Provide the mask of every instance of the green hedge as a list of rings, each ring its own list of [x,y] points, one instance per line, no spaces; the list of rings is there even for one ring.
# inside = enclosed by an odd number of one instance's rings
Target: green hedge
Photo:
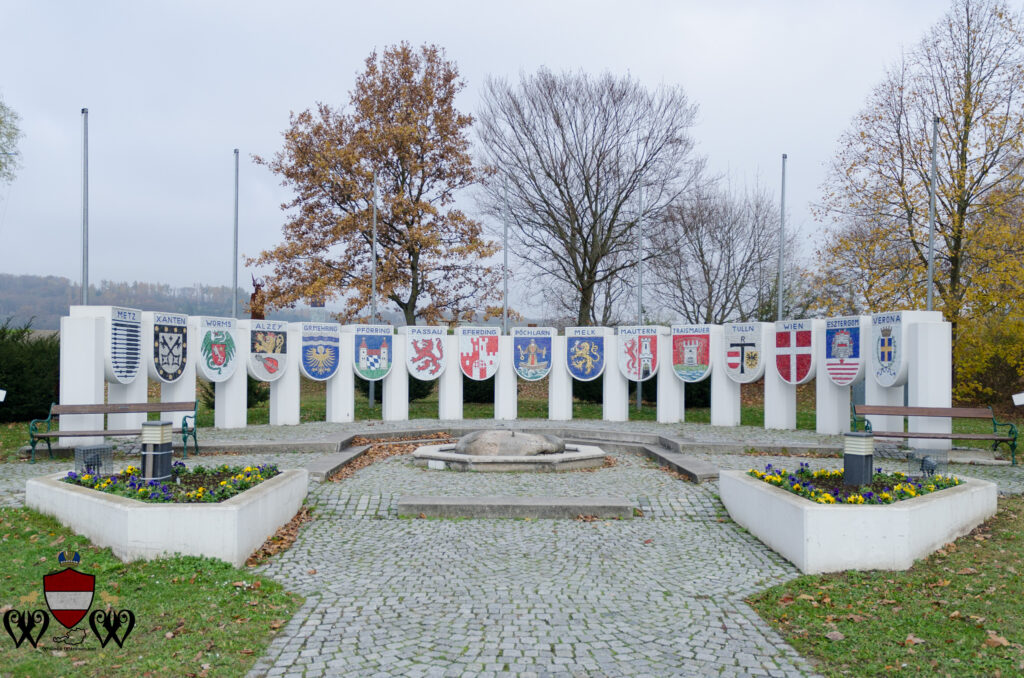
[[[0,388],[7,391],[5,402],[0,402],[0,422],[18,422],[47,417],[51,403],[59,400],[59,381],[60,347],[58,334],[42,335],[31,332],[31,321],[20,327],[12,326],[12,318],[8,318],[0,327]]]

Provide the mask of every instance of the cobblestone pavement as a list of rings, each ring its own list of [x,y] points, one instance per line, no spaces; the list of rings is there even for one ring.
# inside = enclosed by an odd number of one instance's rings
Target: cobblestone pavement
[[[305,527],[296,546],[260,569],[306,597],[306,603],[276,638],[250,675],[359,676],[811,676],[814,670],[742,601],[747,595],[798,576],[794,568],[728,520],[717,497],[717,482],[698,486],[677,480],[635,454],[615,453],[616,466],[587,472],[548,474],[476,474],[426,470],[412,465],[408,457],[395,457],[375,463],[340,483],[310,484],[316,519]],[[394,512],[398,496],[409,493],[460,495],[495,494],[577,496],[623,494],[644,507],[644,516],[630,521],[423,520],[398,518]],[[807,432],[765,432],[755,428],[719,429],[710,426],[578,421],[567,426],[665,434],[697,442],[736,443],[736,452],[694,446],[689,452],[720,467],[743,469],[771,463],[793,469],[803,460],[815,468],[838,468],[842,459],[741,455],[742,448],[773,443],[836,443],[836,439]],[[399,430],[439,425],[430,420],[398,423],[320,424],[207,432],[203,440],[279,442],[339,439],[354,432]],[[25,479],[70,468],[66,460],[4,464],[0,480],[0,505],[23,505]],[[301,467],[322,453],[279,453],[190,457],[188,463],[277,463],[283,468]],[[1024,468],[952,465],[950,472],[996,481],[1003,493],[1024,493]],[[897,460],[879,460],[881,465],[901,468]]]
[[[751,593],[797,576],[794,568],[727,520],[721,520],[722,509],[712,488],[681,482],[633,454],[614,454],[617,466],[586,472],[547,474],[477,474],[427,470],[413,465],[407,455],[377,462],[344,481],[316,486],[309,495],[317,519],[304,530],[296,547],[261,570],[307,597],[307,603],[273,643],[250,675],[485,676],[616,676],[639,675],[794,676],[811,674],[810,668],[742,600]],[[426,520],[400,519],[393,513],[396,497],[410,493],[461,495],[499,494],[581,496],[601,494],[625,495],[651,506],[645,517],[627,521]]]

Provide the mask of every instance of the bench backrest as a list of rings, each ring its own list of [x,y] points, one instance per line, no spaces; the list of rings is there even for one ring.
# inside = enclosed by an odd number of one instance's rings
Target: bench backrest
[[[994,417],[990,408],[967,408],[911,407],[880,405],[855,405],[854,410],[857,415],[919,416],[928,417],[948,417],[986,419],[990,420]]]
[[[71,404],[63,405],[53,404],[51,408],[51,414],[111,414],[134,413],[195,411],[196,401],[189,402],[140,403],[88,404]]]

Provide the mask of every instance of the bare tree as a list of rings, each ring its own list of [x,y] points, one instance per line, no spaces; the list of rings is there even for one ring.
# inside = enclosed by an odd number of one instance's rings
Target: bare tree
[[[778,241],[779,207],[765,191],[758,189],[740,196],[712,185],[699,188],[674,203],[666,210],[663,228],[656,235],[657,264],[651,268],[658,285],[672,310],[690,323],[720,323],[735,320],[759,319],[769,305],[774,311],[779,245]],[[795,237],[791,235],[790,242],[795,244]]]
[[[477,128],[485,160],[496,172],[485,188],[485,209],[492,214],[509,216],[518,256],[541,286],[571,288],[576,323],[585,325],[603,321],[611,313],[609,304],[617,290],[611,282],[636,265],[636,222],[659,223],[662,211],[701,177],[704,161],[695,155],[689,131],[697,111],[680,87],[661,87],[651,92],[630,76],[616,77],[608,73],[595,77],[579,72],[555,74],[543,68],[532,76],[524,76],[516,87],[501,79],[487,80]]]

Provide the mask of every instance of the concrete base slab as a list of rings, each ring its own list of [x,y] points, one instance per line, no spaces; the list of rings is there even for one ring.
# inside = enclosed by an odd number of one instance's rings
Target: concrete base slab
[[[642,451],[646,456],[679,473],[692,482],[697,483],[716,480],[719,474],[719,468],[713,464],[685,454],[670,451],[664,448],[648,446],[643,446]]]
[[[527,456],[498,455],[490,456],[469,455],[456,453],[454,444],[422,446],[413,453],[414,463],[431,468],[437,468],[437,464],[429,465],[429,461],[441,461],[448,470],[488,472],[545,472],[568,471],[599,467],[604,464],[604,451],[597,447],[586,445],[567,445],[564,453]]]
[[[636,504],[624,497],[531,497],[509,496],[447,497],[416,495],[401,496],[398,501],[397,512],[400,517],[459,518],[524,518],[547,519],[574,519],[580,516],[589,516],[608,519],[631,519]]]
[[[355,446],[332,454],[328,454],[307,463],[305,467],[309,474],[309,479],[314,482],[324,482],[340,469],[361,456],[368,450],[370,446]]]

